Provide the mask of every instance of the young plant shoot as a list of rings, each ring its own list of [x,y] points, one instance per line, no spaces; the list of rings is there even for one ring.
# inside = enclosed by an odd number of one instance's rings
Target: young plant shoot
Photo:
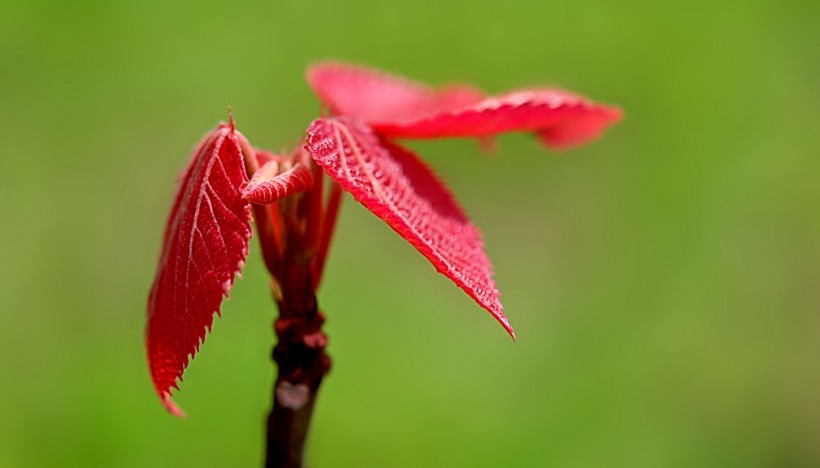
[[[150,373],[155,389],[165,407],[177,417],[184,414],[171,398],[188,364],[199,349],[247,257],[254,221],[264,262],[272,277],[272,292],[280,312],[273,326],[278,340],[273,354],[279,370],[273,393],[273,408],[268,419],[268,466],[301,466],[303,447],[319,385],[330,367],[316,294],[327,257],[342,196],[345,191],[394,230],[491,315],[515,339],[514,330],[505,316],[480,233],[445,185],[418,155],[397,143],[402,139],[474,137],[485,143],[503,132],[531,132],[548,148],[569,148],[593,140],[622,117],[619,108],[596,103],[567,91],[548,88],[522,89],[490,97],[471,85],[456,85],[434,88],[376,70],[328,61],[309,68],[306,78],[329,114],[310,123],[301,145],[290,154],[279,155],[253,147],[236,128],[233,116],[202,139],[180,178],[167,224],[155,279],[148,298],[146,341]]]

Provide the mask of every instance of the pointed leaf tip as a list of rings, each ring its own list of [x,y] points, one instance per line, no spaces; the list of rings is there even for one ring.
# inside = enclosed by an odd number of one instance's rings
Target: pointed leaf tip
[[[212,325],[214,313],[219,313],[221,301],[228,293],[248,254],[248,244],[251,233],[249,204],[242,199],[240,189],[248,180],[243,161],[242,147],[251,148],[244,137],[228,124],[220,124],[217,129],[208,134],[195,151],[179,182],[170,215],[168,219],[155,278],[148,298],[146,340],[150,373],[157,393],[168,410],[179,417],[184,413],[171,401],[171,390],[178,387],[177,380],[181,378],[190,358],[195,355]]]
[[[168,412],[175,416],[179,418],[186,418],[187,416],[184,411],[175,404],[172,399],[170,393],[166,393],[162,395],[162,402]]]
[[[429,260],[438,271],[450,279],[485,309],[514,337],[514,333],[503,311],[498,291],[492,277],[492,267],[486,255],[479,231],[469,220],[448,189],[428,167],[409,150],[379,139],[368,127],[347,118],[316,119],[309,128],[306,148],[328,175],[368,209],[385,222]]]

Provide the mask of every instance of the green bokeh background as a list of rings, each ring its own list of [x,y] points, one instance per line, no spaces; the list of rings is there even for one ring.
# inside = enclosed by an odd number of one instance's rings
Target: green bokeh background
[[[181,421],[166,414],[151,389],[143,349],[144,308],[175,179],[195,142],[233,107],[238,126],[254,144],[276,150],[294,145],[320,107],[303,80],[305,65],[324,57],[362,62],[436,83],[471,81],[492,92],[533,84],[556,84],[623,107],[627,118],[595,144],[556,156],[525,135],[503,136],[498,154],[485,158],[470,140],[413,144],[445,179],[483,232],[506,308],[520,340],[512,344],[498,325],[380,221],[347,198],[319,300],[327,314],[334,368],[323,386],[308,447],[311,466],[734,467],[820,466],[820,131],[820,2],[808,1],[698,1],[681,3],[580,1],[246,2],[85,1],[3,0],[0,4],[0,151],[0,467],[81,466],[120,467],[257,466],[261,460],[262,424],[274,371],[269,360],[274,312],[257,246],[206,344],[187,372],[177,400],[190,416]]]

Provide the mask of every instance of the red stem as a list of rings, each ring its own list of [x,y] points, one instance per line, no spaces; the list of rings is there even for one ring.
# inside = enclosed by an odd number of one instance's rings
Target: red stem
[[[304,193],[304,199],[301,205],[306,212],[302,215],[306,221],[305,230],[305,249],[311,256],[315,255],[323,222],[323,212],[322,207],[324,183],[324,173],[322,168],[317,165],[305,150],[301,150],[299,154],[302,163],[308,165],[312,171],[313,179],[313,185],[309,190]]]
[[[277,342],[272,353],[278,372],[272,395],[273,406],[267,420],[267,467],[303,467],[304,448],[319,387],[330,366],[330,358],[325,352],[327,338],[321,329],[325,317],[318,309],[315,294],[314,268],[317,250],[326,220],[322,212],[322,191],[323,177],[315,177],[313,187],[297,197],[290,197],[279,202],[276,211],[269,211],[270,218],[278,220],[282,235],[276,236],[281,261],[271,269],[278,290],[273,291],[280,312],[274,324]],[[266,238],[259,236],[264,243]]]
[[[319,284],[321,280],[330,244],[334,231],[342,197],[342,190],[340,185],[336,182],[332,182],[331,189],[326,206],[317,253],[313,266],[313,286],[314,290],[318,289]]]
[[[252,205],[254,213],[254,218],[257,228],[257,232],[264,262],[271,275],[275,278],[281,277],[283,273],[282,268],[283,262],[281,234],[282,228],[280,220],[277,211],[277,203],[267,205]]]

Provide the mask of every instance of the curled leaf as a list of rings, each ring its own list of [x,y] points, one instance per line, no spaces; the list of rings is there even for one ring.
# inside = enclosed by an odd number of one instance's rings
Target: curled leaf
[[[270,160],[263,165],[253,176],[241,194],[244,199],[255,204],[269,204],[289,195],[305,191],[313,185],[313,178],[310,168],[306,165],[298,162],[291,167],[283,169],[282,164],[275,160]]]
[[[357,200],[386,223],[430,261],[438,271],[452,280],[486,310],[514,337],[514,333],[503,311],[498,291],[492,278],[492,267],[486,255],[479,231],[469,220],[448,189],[423,162],[408,150],[382,140],[366,126],[344,117],[315,120],[309,128],[306,149],[331,178],[337,182]]]
[[[223,297],[227,295],[248,254],[248,242],[251,235],[249,204],[242,199],[241,188],[248,180],[243,161],[242,147],[251,148],[244,137],[229,124],[222,124],[203,140],[194,153],[179,183],[174,202],[167,224],[156,275],[148,299],[146,340],[150,372],[156,391],[169,411],[178,416],[184,415],[171,399],[171,389],[176,388],[189,361],[197,352],[213,322],[213,314],[219,312]]]

